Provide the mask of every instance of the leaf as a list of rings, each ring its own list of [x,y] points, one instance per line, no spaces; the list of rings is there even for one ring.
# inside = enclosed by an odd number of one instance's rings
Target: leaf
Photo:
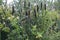
[[[9,32],[10,32],[10,28],[8,27],[4,27],[2,30],[2,31]]]

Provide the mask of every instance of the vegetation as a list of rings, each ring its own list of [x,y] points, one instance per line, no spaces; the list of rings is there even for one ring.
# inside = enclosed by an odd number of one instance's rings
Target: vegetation
[[[46,0],[42,1],[43,0],[16,0],[18,1],[14,0],[13,1],[11,5],[11,2],[9,6],[7,3],[7,1],[3,2],[3,0],[0,0],[0,40],[59,40],[60,38],[60,18],[59,14],[60,16],[59,12],[60,14],[59,10],[60,12],[59,5],[60,1],[59,0],[55,1],[57,0],[53,1],[55,2],[51,1],[51,2]]]

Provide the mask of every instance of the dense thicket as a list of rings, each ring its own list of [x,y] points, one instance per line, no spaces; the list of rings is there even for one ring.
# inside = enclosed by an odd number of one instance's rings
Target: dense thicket
[[[8,1],[4,2],[1,0],[0,3],[0,39],[3,40],[59,40],[60,38],[60,24],[59,11],[59,7],[57,7],[57,4],[59,6],[59,1],[54,1],[56,2],[50,1],[52,2],[45,0],[46,1],[38,0],[16,0],[18,1],[14,0],[11,5],[11,2],[10,5],[6,5],[8,4],[6,2]]]

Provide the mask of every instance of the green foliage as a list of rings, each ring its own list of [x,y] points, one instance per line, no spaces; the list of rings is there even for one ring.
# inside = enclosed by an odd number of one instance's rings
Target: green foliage
[[[60,10],[60,6],[59,3],[60,5],[60,0],[58,0],[55,2],[54,3],[56,10]]]
[[[4,27],[2,30],[2,31],[9,32],[10,32],[10,28],[8,27]]]
[[[0,0],[0,6],[2,4],[2,0]]]
[[[1,25],[0,23],[0,29],[4,28],[3,27],[2,23]]]
[[[19,5],[23,5],[21,3],[22,2],[21,0],[18,0],[19,2],[15,3],[16,10],[15,10],[16,12],[15,13],[13,13],[13,16],[11,12],[12,12],[12,10],[10,10],[10,8],[7,7],[7,10],[4,9],[4,7],[0,6],[0,28],[2,32],[2,35],[6,35],[4,37],[7,36],[7,38],[4,39],[4,40],[59,40],[60,39],[60,31],[57,32],[56,30],[58,29],[58,26],[60,26],[59,24],[60,24],[60,21],[56,20],[59,19],[59,15],[57,11],[48,11],[48,10],[44,10],[44,8],[40,10],[37,12],[37,9],[36,6],[33,6],[33,4],[31,5],[31,8],[28,8],[28,1],[26,0],[27,3],[25,5],[26,5],[26,8],[25,7],[19,6]],[[30,10],[30,13],[31,15],[25,15],[26,13],[28,13],[28,10]],[[36,12],[36,18],[34,14]],[[16,5],[16,4],[19,4],[19,5]],[[34,12],[34,9],[35,9],[35,12]],[[56,25],[53,24],[56,23]],[[17,12],[16,10],[18,10]],[[6,34],[3,33],[6,33]],[[21,11],[22,10],[22,12]],[[53,28],[53,27],[55,27]],[[20,2],[21,1],[21,2]],[[38,1],[37,1],[38,2]],[[17,6],[17,7],[16,6]],[[21,7],[21,8],[20,8]],[[30,16],[30,17],[29,17]],[[57,21],[58,21],[58,22]],[[54,26],[53,25],[54,25]],[[2,38],[3,39],[3,38]]]

